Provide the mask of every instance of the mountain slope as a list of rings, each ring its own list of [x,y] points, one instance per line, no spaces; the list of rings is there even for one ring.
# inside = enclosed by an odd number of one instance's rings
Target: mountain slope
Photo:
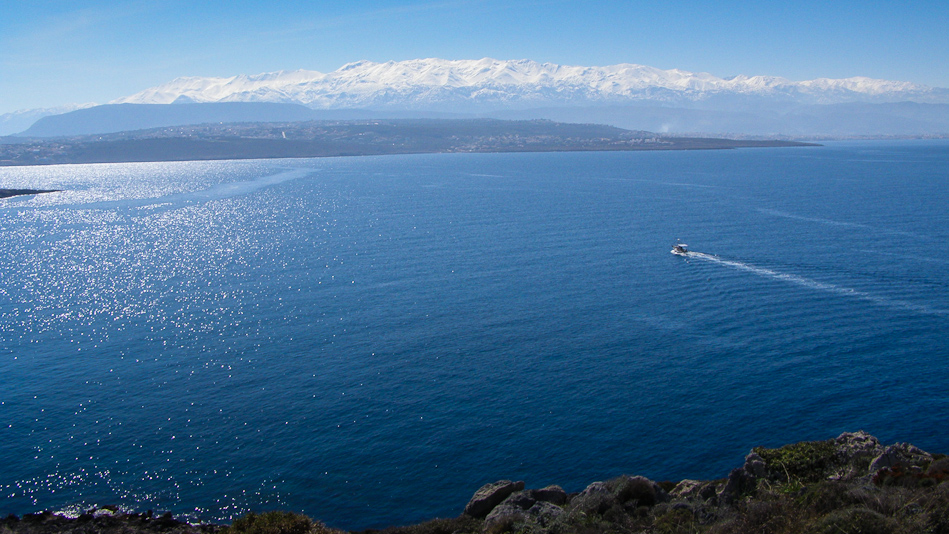
[[[324,118],[325,114],[297,104],[284,104],[257,102],[226,102],[197,105],[183,105],[163,106],[140,104],[115,104],[98,106],[40,118],[30,127],[18,135],[25,137],[49,137],[98,134],[161,127],[208,123],[296,121]]]
[[[509,120],[546,119],[564,122],[590,122],[610,125],[633,130],[643,130],[664,133],[681,133],[803,138],[826,137],[903,136],[944,136],[949,134],[949,104],[925,104],[910,102],[893,103],[855,103],[820,105],[802,105],[786,110],[767,109],[745,110],[701,109],[652,105],[620,106],[551,107],[520,110],[500,110],[486,115]]]
[[[28,128],[38,120],[43,117],[57,115],[76,110],[95,106],[97,104],[91,103],[79,104],[66,105],[52,108],[25,109],[8,113],[0,114],[0,136],[15,134]]]

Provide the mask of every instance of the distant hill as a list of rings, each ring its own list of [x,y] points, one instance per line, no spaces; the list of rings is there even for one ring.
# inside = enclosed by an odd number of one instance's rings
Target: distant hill
[[[91,103],[73,104],[50,108],[26,109],[0,114],[0,136],[14,135],[27,129],[39,119],[46,116],[62,114],[75,110],[94,106],[97,104]]]
[[[563,107],[499,111],[488,115],[492,117],[511,120],[546,119],[563,122],[589,122],[607,124],[628,129],[672,133],[685,132],[724,135],[800,138],[814,138],[878,136],[949,136],[949,104],[936,104],[909,102],[891,103],[856,103],[796,106],[780,109],[713,109],[662,107],[656,105]]]
[[[598,123],[629,129],[655,132],[795,138],[873,136],[949,136],[949,105],[911,102],[885,103],[858,103],[784,106],[780,109],[709,109],[665,107],[650,104],[548,107],[520,110],[501,110],[472,115],[433,111],[346,109],[313,109],[297,104],[257,102],[226,102],[197,104],[117,104],[98,106],[42,118],[18,136],[40,138],[103,134],[175,126],[247,122],[294,122],[316,120],[413,119],[491,118],[510,120],[546,119],[566,123]]]
[[[370,118],[374,113],[362,110],[314,110],[299,104],[259,102],[225,102],[219,103],[159,105],[147,104],[117,104],[103,105],[40,118],[30,127],[17,135],[21,137],[57,137],[100,134],[174,126],[214,123],[259,122],[286,122],[316,120],[338,120]]]

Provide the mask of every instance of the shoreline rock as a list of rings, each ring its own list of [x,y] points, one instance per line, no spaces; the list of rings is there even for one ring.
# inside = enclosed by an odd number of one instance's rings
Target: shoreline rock
[[[32,195],[46,193],[61,192],[61,190],[48,190],[26,189],[6,189],[0,188],[0,198],[7,198],[15,196]]]

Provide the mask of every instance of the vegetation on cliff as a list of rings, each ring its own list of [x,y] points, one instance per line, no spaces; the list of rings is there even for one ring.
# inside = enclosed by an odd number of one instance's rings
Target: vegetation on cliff
[[[415,525],[365,531],[359,534],[497,534],[702,533],[715,534],[748,533],[785,534],[805,532],[823,534],[949,534],[949,458],[903,443],[885,446],[868,433],[845,433],[833,440],[792,444],[773,449],[757,447],[746,458],[743,466],[732,471],[726,479],[711,481],[656,482],[639,476],[624,476],[591,484],[581,492],[568,494],[558,486],[526,490],[523,482],[500,481],[480,487],[459,517],[433,520]],[[122,514],[100,509],[70,520],[47,512],[0,520],[0,534],[153,534],[334,534],[341,533],[303,515],[286,512],[251,514],[235,520],[231,526],[193,525],[173,520],[170,515]]]

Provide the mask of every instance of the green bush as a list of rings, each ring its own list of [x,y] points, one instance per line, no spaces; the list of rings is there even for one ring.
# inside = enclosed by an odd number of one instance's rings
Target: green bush
[[[657,517],[653,524],[653,532],[660,534],[667,534],[690,533],[697,532],[703,528],[698,522],[691,511],[684,509],[676,509],[668,512]]]
[[[890,534],[896,532],[896,526],[895,522],[879,513],[863,508],[850,508],[829,513],[816,522],[814,530],[815,534]]]
[[[772,474],[779,476],[784,475],[788,480],[797,479],[802,482],[815,482],[824,478],[826,471],[835,465],[835,458],[836,448],[834,440],[805,442],[788,445],[775,449],[759,447],[752,450],[764,459]]]
[[[464,533],[480,533],[483,525],[483,521],[466,515],[462,515],[458,517],[447,519],[440,518],[427,521],[419,524],[399,527],[391,527],[378,532],[378,534],[441,534]]]
[[[826,481],[807,486],[797,498],[797,503],[806,509],[817,514],[821,515],[861,503],[850,492],[850,487],[843,483],[832,481]]]
[[[438,518],[412,525],[387,527],[383,529],[371,529],[363,531],[355,531],[351,534],[475,534],[481,534],[485,521],[466,515],[462,515],[454,518]]]
[[[615,479],[613,492],[618,502],[623,503],[627,503],[635,499],[639,505],[648,506],[653,506],[656,502],[656,493],[651,481],[642,477],[623,477]]]
[[[333,532],[320,522],[314,522],[308,517],[304,515],[280,511],[273,511],[260,514],[251,512],[237,519],[222,534],[327,534]]]

